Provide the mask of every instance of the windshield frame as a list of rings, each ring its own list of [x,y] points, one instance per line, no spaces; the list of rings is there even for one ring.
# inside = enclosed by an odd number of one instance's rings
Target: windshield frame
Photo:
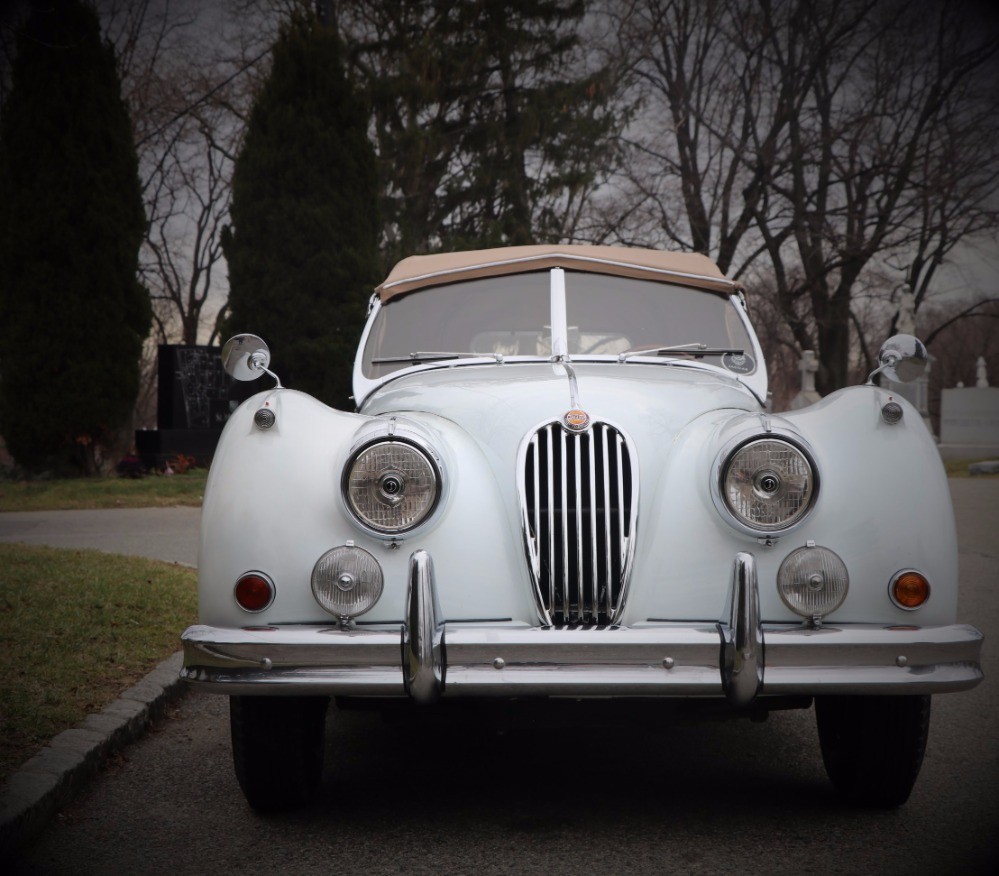
[[[521,363],[549,362],[556,365],[561,362],[607,363],[619,367],[650,364],[694,369],[716,373],[744,385],[763,405],[767,397],[767,378],[765,362],[758,338],[749,319],[745,298],[741,291],[726,295],[713,290],[702,290],[703,294],[725,297],[736,312],[750,341],[750,349],[745,351],[755,359],[756,367],[752,374],[739,374],[705,360],[688,358],[678,349],[676,357],[651,351],[647,354],[629,353],[626,358],[616,354],[569,354],[569,328],[566,309],[565,269],[551,266],[548,270],[551,319],[551,355],[471,355],[423,362],[398,369],[374,378],[364,374],[364,359],[370,335],[384,304],[377,293],[371,299],[367,321],[358,346],[354,362],[353,377],[355,403],[359,409],[380,387],[401,377],[425,371],[481,366],[501,367]],[[407,294],[419,295],[434,285]]]

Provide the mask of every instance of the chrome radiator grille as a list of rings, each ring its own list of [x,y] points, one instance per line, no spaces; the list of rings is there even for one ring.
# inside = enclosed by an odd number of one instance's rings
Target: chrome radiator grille
[[[543,426],[530,437],[522,454],[521,487],[525,535],[538,602],[549,624],[610,624],[621,609],[627,585],[637,499],[637,479],[628,443],[622,433],[608,424],[596,422],[583,433],[570,433],[557,422]]]

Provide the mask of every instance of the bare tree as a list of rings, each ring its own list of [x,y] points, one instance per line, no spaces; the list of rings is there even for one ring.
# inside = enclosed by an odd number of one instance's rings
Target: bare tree
[[[152,180],[156,186],[151,202],[157,210],[151,220],[145,248],[146,256],[141,271],[154,303],[154,316],[160,338],[166,339],[175,333],[178,323],[180,343],[197,344],[202,326],[202,313],[214,288],[215,275],[222,260],[221,231],[227,221],[230,198],[231,152],[217,141],[218,132],[203,122],[197,125],[198,139],[171,142],[167,160]],[[217,338],[214,327],[206,340],[210,344]]]
[[[917,292],[917,307],[928,299],[936,271],[961,240],[997,229],[999,126],[992,93],[999,38],[995,27],[982,27],[973,5],[954,3],[945,6],[912,0],[800,0],[778,4],[767,0],[722,0],[708,5],[685,0],[654,0],[635,4],[620,17],[623,48],[642,47],[632,70],[645,107],[629,132],[632,160],[626,214],[617,235],[708,252],[734,276],[768,278],[777,306],[799,350],[815,349],[821,362],[817,385],[824,393],[848,383],[850,364],[858,352],[870,358],[862,313],[876,298],[888,314],[890,292],[906,279]]]
[[[149,229],[139,271],[153,302],[157,341],[191,344],[216,340],[218,320],[209,311],[224,309],[225,289],[218,279],[223,265],[220,236],[228,211],[232,166],[255,82],[254,72],[265,62],[268,50],[246,37],[249,30],[256,36],[267,28],[234,27],[227,33],[224,26],[234,20],[213,3],[151,3],[147,0],[106,0],[102,9],[106,33],[116,46],[139,155]]]
[[[753,226],[755,206],[762,194],[757,178],[768,175],[762,159],[775,153],[770,142],[780,130],[780,101],[774,102],[759,84],[764,71],[761,52],[748,48],[740,54],[733,51],[734,5],[725,3],[702,4],[688,0],[651,0],[627,5],[609,2],[603,10],[618,38],[616,57],[625,65],[639,110],[634,124],[624,132],[624,142],[630,153],[619,203],[623,215],[615,217],[613,235],[624,242],[663,245],[712,254],[722,270],[739,276],[753,258],[743,247]],[[759,131],[771,116],[770,136]],[[756,150],[755,162],[746,159]]]

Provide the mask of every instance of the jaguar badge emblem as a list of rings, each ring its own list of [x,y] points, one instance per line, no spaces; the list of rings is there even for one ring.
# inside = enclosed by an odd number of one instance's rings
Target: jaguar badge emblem
[[[573,432],[580,432],[585,430],[588,426],[590,422],[590,417],[586,412],[580,409],[572,409],[565,414],[563,418],[563,423],[566,428]]]

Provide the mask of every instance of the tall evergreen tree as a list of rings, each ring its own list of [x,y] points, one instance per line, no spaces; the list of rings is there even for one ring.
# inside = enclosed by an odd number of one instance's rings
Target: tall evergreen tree
[[[11,87],[0,116],[0,429],[14,458],[27,468],[70,467],[93,474],[106,462],[117,437],[129,425],[139,383],[139,359],[151,316],[148,295],[137,280],[138,253],[144,234],[145,220],[130,121],[121,96],[113,48],[101,40],[97,14],[78,0],[57,0],[36,6],[17,41]]]
[[[446,200],[455,205],[444,236],[446,248],[462,248],[470,244],[511,245],[558,241],[572,235],[575,212],[612,155],[611,138],[617,120],[607,105],[606,75],[578,76],[579,29],[585,10],[584,0],[489,0],[482,2],[455,5],[448,14],[457,32],[474,41],[474,74],[479,86],[467,94],[469,119],[459,135],[462,169],[445,187]]]
[[[615,71],[586,72],[595,59],[587,58],[579,36],[586,5],[582,0],[404,0],[342,0],[335,7],[350,50],[351,72],[370,103],[384,189],[385,246],[390,259],[420,251],[578,239],[592,193],[603,183],[618,157],[613,137],[628,107],[612,105]]]
[[[253,331],[273,345],[274,365],[286,384],[310,393],[337,407],[349,407],[352,361],[367,302],[378,274],[378,189],[373,150],[367,136],[367,114],[344,76],[338,34],[312,17],[298,16],[283,30],[274,48],[272,71],[256,100],[234,173],[230,228],[223,239],[230,280],[228,332]]]

